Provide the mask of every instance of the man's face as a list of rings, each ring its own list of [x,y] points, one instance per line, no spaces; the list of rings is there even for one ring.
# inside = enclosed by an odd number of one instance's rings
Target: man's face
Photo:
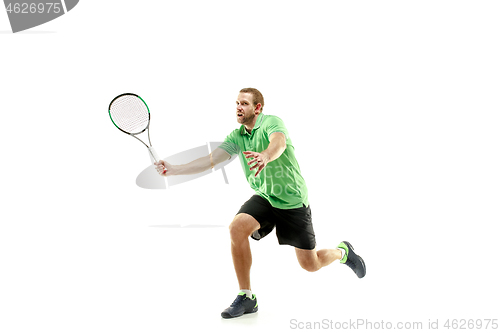
[[[243,124],[241,125],[251,124],[255,117],[257,116],[255,112],[256,108],[253,103],[253,95],[249,93],[239,93],[236,103],[236,107],[237,113],[236,111],[237,119],[238,123]],[[260,103],[256,106],[260,109]]]

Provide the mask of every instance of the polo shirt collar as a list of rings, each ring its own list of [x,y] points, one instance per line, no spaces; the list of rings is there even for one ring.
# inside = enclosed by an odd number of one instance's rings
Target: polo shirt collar
[[[264,114],[262,112],[258,115],[255,127],[252,130],[252,132],[260,127],[262,123],[264,118]],[[248,133],[246,130],[244,125],[242,125],[240,129],[240,133],[241,135],[248,134],[246,135],[251,135],[251,133]]]

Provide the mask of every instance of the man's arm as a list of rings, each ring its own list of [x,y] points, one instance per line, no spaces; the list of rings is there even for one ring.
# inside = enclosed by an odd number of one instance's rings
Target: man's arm
[[[267,149],[262,152],[263,154],[267,155],[268,159],[268,163],[278,158],[285,151],[286,147],[286,139],[285,135],[281,132],[275,132],[271,134],[270,139],[270,143]]]
[[[280,132],[273,132],[270,137],[270,142],[268,148],[260,153],[256,152],[247,151],[243,152],[246,158],[254,158],[247,164],[250,165],[255,164],[249,168],[251,170],[257,169],[255,176],[257,176],[268,163],[278,158],[285,151],[286,147],[286,138],[284,134]]]
[[[157,170],[162,176],[183,175],[188,175],[193,174],[200,173],[207,170],[220,163],[227,160],[231,157],[224,149],[217,148],[209,155],[205,156],[183,165],[172,165],[165,161],[161,160],[155,164]],[[164,168],[167,170],[166,173],[162,173]]]

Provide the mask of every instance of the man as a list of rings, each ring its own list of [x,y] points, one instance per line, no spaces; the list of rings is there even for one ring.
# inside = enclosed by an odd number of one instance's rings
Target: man
[[[288,132],[282,120],[275,116],[263,115],[264,100],[262,94],[255,88],[245,88],[240,91],[236,103],[236,118],[241,127],[231,132],[222,144],[209,155],[183,165],[171,165],[163,160],[155,164],[159,173],[165,176],[190,174],[202,172],[230,158],[231,155],[238,154],[247,179],[251,187],[256,193],[242,206],[229,227],[233,262],[240,288],[240,292],[231,306],[221,313],[223,318],[231,318],[258,311],[257,300],[251,290],[250,279],[250,269],[252,262],[249,237],[258,240],[266,236],[276,227],[276,233],[279,243],[294,246],[300,266],[311,273],[337,260],[349,266],[360,279],[367,273],[363,259],[354,253],[353,247],[349,243],[344,241],[335,249],[316,250],[315,235],[313,229],[307,189],[294,153],[294,148]],[[164,169],[168,170],[163,174]]]

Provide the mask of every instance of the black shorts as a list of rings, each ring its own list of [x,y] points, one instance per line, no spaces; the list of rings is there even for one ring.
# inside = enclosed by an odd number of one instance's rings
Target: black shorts
[[[293,209],[283,209],[275,208],[265,199],[258,195],[253,195],[249,200],[242,205],[238,213],[245,213],[250,215],[256,219],[260,225],[260,229],[254,232],[251,237],[256,240],[262,239],[276,227],[276,234],[280,245],[290,245],[300,249],[310,250],[314,249],[316,245],[315,236],[312,224],[312,218],[310,206],[305,206]]]

